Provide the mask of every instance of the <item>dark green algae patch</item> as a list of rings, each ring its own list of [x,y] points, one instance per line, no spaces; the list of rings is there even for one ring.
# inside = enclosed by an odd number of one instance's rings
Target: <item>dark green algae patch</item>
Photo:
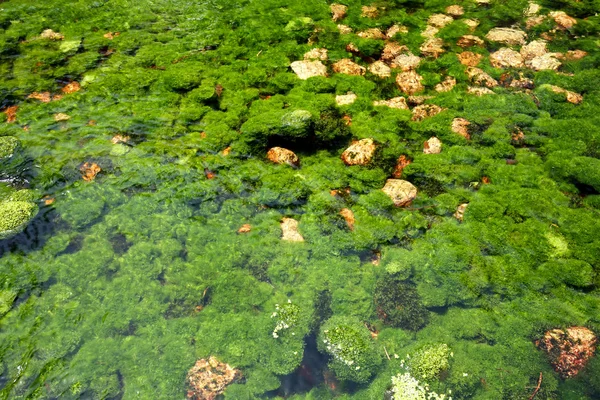
[[[18,184],[45,197],[38,214],[21,235],[0,242],[0,397],[9,399],[164,399],[186,397],[186,373],[198,359],[214,356],[242,371],[244,379],[227,387],[224,398],[382,399],[407,357],[447,345],[452,355],[443,369],[422,365],[414,370],[434,371],[429,387],[454,399],[529,399],[544,374],[536,399],[592,399],[600,397],[600,358],[594,357],[576,378],[562,379],[534,343],[549,329],[581,325],[600,333],[600,67],[598,1],[542,1],[542,13],[559,9],[578,19],[573,29],[555,32],[550,51],[584,50],[589,54],[581,60],[564,61],[560,71],[526,72],[537,87],[529,93],[498,87],[493,95],[479,97],[467,94],[468,76],[456,56],[456,39],[466,33],[464,24],[453,23],[440,31],[448,50],[437,59],[425,58],[419,68],[426,91],[445,112],[415,123],[409,111],[372,106],[372,101],[401,95],[392,78],[335,74],[300,81],[288,66],[313,47],[327,47],[331,62],[352,56],[345,47],[352,39],[365,57],[377,57],[384,42],[340,35],[325,1],[35,1],[3,1],[0,13],[0,94],[3,107],[18,106],[15,122],[2,122],[0,135],[18,137],[29,161]],[[417,54],[427,18],[451,5],[451,1],[382,2],[378,19],[361,18],[359,8],[367,2],[350,1],[345,23],[358,30],[404,23],[410,32],[394,38]],[[483,6],[464,1],[465,16],[482,22],[474,34],[483,37],[491,27],[524,24],[525,1],[512,0]],[[411,207],[398,208],[380,191],[402,153],[414,162],[402,174],[420,190]],[[380,145],[374,164],[345,167],[339,156],[352,139],[372,138]],[[301,167],[270,164],[264,154],[275,144],[296,151]],[[282,242],[279,223],[283,217],[296,218],[305,243]],[[27,97],[33,92],[57,94],[70,81],[80,82],[83,90],[46,103]],[[564,96],[540,87],[548,83],[584,95],[579,106],[565,102]],[[456,116],[472,121],[471,141],[452,132],[449,127]],[[312,118],[303,125],[281,124],[282,118],[296,110],[307,110]],[[434,135],[443,140],[442,154],[422,155],[423,142]],[[271,315],[285,303],[295,305],[283,328],[272,334],[280,321]],[[432,89],[445,75],[454,76],[458,84],[451,92],[438,94]],[[80,168],[85,162],[98,164],[102,171],[90,182],[83,181]],[[352,106],[336,107],[335,96],[352,90],[359,98]],[[338,213],[351,208],[357,220],[352,231]],[[330,365],[309,370],[309,350]],[[38,39],[46,28],[64,35],[63,41]],[[505,71],[491,67],[484,57],[483,69],[498,80]],[[452,216],[461,203],[469,203],[462,223]],[[532,38],[551,28],[543,24],[528,31]],[[130,137],[126,143],[112,144],[114,136]],[[251,224],[250,233],[236,233],[243,224]],[[510,137],[517,129],[525,134],[517,142]],[[342,352],[326,348],[331,343],[344,347]],[[57,122],[59,112],[71,117]]]

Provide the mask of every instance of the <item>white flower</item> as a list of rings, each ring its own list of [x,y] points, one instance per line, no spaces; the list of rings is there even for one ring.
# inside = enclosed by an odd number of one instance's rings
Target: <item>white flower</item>
[[[292,332],[292,336],[295,336],[295,334],[296,333]]]
[[[297,355],[299,353],[296,351],[292,354]]]
[[[291,299],[288,299],[288,303],[292,304],[290,303],[292,303]]]
[[[275,332],[273,332],[273,336],[274,338],[278,338],[279,337],[277,333]]]
[[[394,354],[394,358],[397,359],[399,358],[399,355],[398,354]]]
[[[468,375],[468,373],[463,373],[463,377],[467,377]]]
[[[360,366],[356,366],[355,370],[359,370],[360,368]]]

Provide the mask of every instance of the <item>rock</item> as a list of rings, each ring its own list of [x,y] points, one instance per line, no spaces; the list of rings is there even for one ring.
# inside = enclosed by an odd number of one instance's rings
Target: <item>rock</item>
[[[475,0],[477,4],[482,6],[486,5],[489,5],[491,1],[492,0]]]
[[[558,26],[559,29],[564,30],[571,29],[577,22],[576,18],[571,17],[562,11],[553,11],[548,14],[555,22]]]
[[[462,22],[469,27],[471,31],[474,31],[480,23],[479,20],[475,19],[463,19]]]
[[[345,164],[350,166],[355,165],[359,165],[363,166],[370,163],[375,153],[376,146],[372,138],[367,138],[354,142],[342,153],[341,158]]]
[[[357,100],[358,96],[351,92],[349,92],[345,95],[340,95],[336,96],[336,104],[339,106],[350,105],[354,103]]]
[[[386,37],[390,39],[394,37],[397,34],[402,33],[400,34],[408,33],[408,29],[406,26],[398,25],[393,25],[393,26],[389,28],[386,32]]]
[[[369,66],[369,71],[373,74],[381,78],[387,78],[391,76],[391,68],[386,65],[383,61],[377,61],[375,62]]]
[[[444,81],[440,83],[435,86],[435,90],[438,92],[447,92],[453,89],[456,84],[456,80],[454,77],[448,76],[444,79]]]
[[[48,103],[52,101],[52,96],[50,92],[33,92],[26,98],[30,99],[34,99],[40,101],[44,103]]]
[[[482,46],[484,45],[484,41],[480,38],[478,36],[470,35],[464,35],[457,41],[457,45],[463,48],[471,47],[476,46]]]
[[[424,102],[433,98],[433,96],[424,96],[420,95],[422,96],[410,96],[406,99],[409,104],[414,106],[423,104]]]
[[[526,61],[532,60],[533,58],[545,55],[547,52],[547,42],[543,40],[535,40],[523,46],[520,51],[522,58]]]
[[[594,333],[588,328],[576,326],[567,328],[566,330],[554,329],[547,331],[541,339],[536,342],[536,346],[547,353],[548,357],[556,372],[560,374],[562,378],[571,378],[575,376],[583,369],[594,354],[596,349],[597,338]]]
[[[323,65],[321,61],[306,61],[296,61],[291,64],[291,67],[293,71],[300,79],[305,80],[317,76],[327,76],[327,68]]]
[[[523,59],[520,53],[516,51],[509,48],[504,47],[495,52],[490,55],[490,61],[493,67],[498,68],[519,68],[523,66]]]
[[[528,30],[543,23],[546,18],[546,16],[537,16],[533,17],[530,17],[526,19],[525,23]]]
[[[401,207],[410,205],[413,200],[417,197],[417,189],[414,185],[407,181],[399,179],[388,179],[382,191],[391,198],[395,206]]]
[[[310,61],[313,60],[327,61],[328,59],[328,50],[324,48],[315,48],[304,54],[304,60]]]
[[[468,140],[470,139],[470,135],[468,129],[471,123],[467,120],[463,118],[454,118],[451,127],[452,132],[456,133],[462,136]]]
[[[279,164],[286,164],[295,167],[299,166],[299,159],[295,153],[287,149],[279,147],[272,147],[267,153],[267,158],[272,162]]]
[[[458,5],[449,5],[445,10],[446,13],[454,17],[458,17],[463,15],[464,13],[464,9],[462,6]]]
[[[40,38],[50,40],[58,41],[59,40],[63,40],[65,36],[60,33],[55,32],[51,29],[46,29],[41,33]]]
[[[404,52],[408,51],[408,48],[406,46],[398,44],[397,42],[387,42],[382,52],[381,60],[386,62],[390,62],[398,56]]]
[[[355,63],[349,59],[342,59],[332,65],[334,72],[344,74],[357,76],[364,75],[366,70],[365,68]]]
[[[112,40],[117,37],[119,37],[121,33],[119,32],[108,32],[104,34],[103,37],[107,39]]]
[[[338,24],[337,27],[341,35],[342,34],[349,34],[353,32],[353,29],[350,27],[346,25],[340,24]]]
[[[564,56],[567,60],[571,61],[575,60],[579,60],[583,58],[589,54],[585,51],[581,50],[570,50],[566,52]]]
[[[524,16],[529,17],[531,17],[537,15],[541,9],[541,6],[538,4],[531,2],[528,5],[527,9],[524,12]]]
[[[409,95],[411,95],[424,90],[424,87],[421,83],[423,77],[415,71],[411,70],[398,74],[396,78],[396,83],[400,90]]]
[[[453,18],[447,15],[443,14],[434,14],[430,16],[428,20],[428,24],[437,28],[442,28],[454,21],[453,20]]]
[[[354,54],[358,54],[360,53],[360,49],[353,43],[351,42],[346,45],[346,51],[350,52]]]
[[[414,107],[412,111],[413,112],[412,121],[420,121],[426,118],[434,116],[438,114],[444,110],[444,109],[436,105],[430,104],[425,104]]]
[[[361,15],[362,17],[371,18],[377,18],[379,14],[377,7],[373,6],[362,6],[361,11],[362,11]]]
[[[398,179],[402,177],[402,175],[404,168],[405,168],[413,162],[405,155],[401,155],[398,159],[395,167],[392,174],[393,177]]]
[[[344,5],[335,3],[330,5],[332,16],[333,21],[338,21],[346,17],[347,13],[348,7]]]
[[[421,32],[421,36],[430,39],[434,38],[437,33],[439,33],[439,28],[435,27],[431,25],[427,25],[425,30]]]
[[[431,137],[431,138],[424,142],[423,153],[426,154],[437,154],[441,153],[442,149],[442,142],[436,137]]]
[[[375,106],[386,106],[390,108],[408,110],[409,108],[404,97],[397,97],[387,100],[377,100],[373,102],[374,107]]]
[[[474,67],[478,65],[483,57],[482,55],[478,54],[469,51],[465,51],[458,54],[457,55],[458,58],[460,63],[466,66]]]
[[[91,162],[86,162],[81,165],[80,164],[79,170],[81,174],[84,181],[89,182],[93,181],[97,175],[99,173],[103,170],[101,168],[98,164]]]
[[[13,193],[0,201],[0,240],[8,239],[22,232],[28,224],[38,213],[38,207],[34,202],[24,198],[19,198],[27,196],[21,196],[20,193],[29,191],[24,190]]]
[[[403,71],[408,71],[416,69],[419,65],[421,61],[421,58],[415,55],[410,52],[398,55],[391,62],[391,68],[399,68]]]
[[[125,135],[118,134],[114,136],[113,136],[111,140],[111,143],[115,145],[118,144],[125,144],[129,142],[130,141],[130,137]]]
[[[355,218],[353,213],[350,209],[346,208],[344,208],[340,211],[340,215],[344,218],[349,229],[352,231],[354,230]]]
[[[525,44],[526,33],[522,31],[517,29],[507,28],[492,28],[485,37],[492,42],[497,42],[502,43],[508,45],[521,45]]]
[[[577,93],[552,85],[547,85],[553,92],[566,95],[566,100],[571,103],[574,104],[580,104],[583,100],[583,96]]]
[[[513,88],[522,89],[533,89],[534,87],[534,83],[532,79],[526,78],[521,75],[519,79],[515,79],[511,80],[509,86]]]
[[[479,68],[475,67],[468,67],[466,71],[467,74],[473,83],[490,88],[498,86],[498,82],[488,74]]]
[[[241,234],[248,233],[251,231],[252,227],[250,224],[244,224],[238,229],[237,233]]]
[[[431,56],[437,58],[441,54],[445,52],[443,48],[444,43],[441,38],[430,38],[423,43],[420,48],[421,53],[426,56]]]
[[[511,134],[511,144],[516,145],[523,145],[525,140],[525,136],[523,132],[517,127],[515,131]]]
[[[468,206],[468,203],[464,203],[459,205],[456,211],[453,215],[456,219],[462,222],[464,219],[464,214]]]
[[[61,89],[62,93],[67,94],[71,94],[77,92],[81,89],[81,87],[79,83],[75,81],[73,81],[65,86]]]
[[[16,105],[12,105],[14,106],[10,106],[3,110],[3,112],[6,116],[6,122],[8,123],[12,123],[16,122],[17,116],[17,112],[20,106]]]
[[[556,57],[558,53],[547,53],[545,54],[534,58],[526,62],[526,65],[530,68],[536,71],[545,70],[557,70],[562,64]]]
[[[63,122],[69,120],[71,117],[68,115],[64,113],[58,113],[54,115],[54,120],[57,122]]]
[[[280,225],[282,230],[282,240],[294,242],[304,242],[304,239],[300,233],[299,234],[298,227],[299,223],[297,220],[290,218],[283,218]]]
[[[189,385],[189,389],[187,393],[187,398],[193,400],[215,400],[219,395],[223,394],[227,386],[241,379],[241,372],[224,363],[219,362],[217,359],[211,356],[208,360],[204,359],[198,360],[194,366],[189,371],[187,375],[187,380]]]
[[[467,93],[472,94],[477,96],[481,96],[491,94],[495,94],[491,89],[479,87],[468,87],[467,89]]]
[[[371,28],[364,31],[359,32],[358,35],[359,37],[367,39],[385,39],[386,36],[384,34],[380,29],[376,28]]]

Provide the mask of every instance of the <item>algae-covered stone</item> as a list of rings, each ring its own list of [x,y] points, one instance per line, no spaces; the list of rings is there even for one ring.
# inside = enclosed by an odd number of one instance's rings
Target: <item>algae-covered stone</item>
[[[267,153],[267,158],[272,162],[279,164],[286,164],[292,166],[299,166],[299,159],[295,153],[287,149],[279,147],[272,147]]]
[[[28,201],[14,201],[10,199],[0,202],[0,240],[7,239],[23,231],[31,219],[35,217],[38,211],[38,207],[35,203]]]
[[[491,54],[490,55],[490,61],[492,65],[496,68],[519,68],[523,66],[523,59],[520,53],[516,51],[509,48],[502,48],[497,51]]]
[[[365,74],[366,69],[363,67],[355,63],[349,59],[343,59],[333,64],[333,68],[334,72],[344,74],[357,76]]]
[[[442,142],[436,137],[431,137],[431,138],[427,140],[424,144],[423,153],[426,154],[437,154],[441,153],[442,149]]]
[[[400,207],[406,206],[410,204],[417,196],[417,188],[411,183],[407,181],[399,179],[388,179],[385,185],[382,190],[387,195],[388,195],[393,202],[395,206]]]
[[[348,7],[344,5],[335,3],[330,5],[332,16],[333,21],[338,21],[346,17]]]
[[[399,89],[405,93],[411,95],[419,92],[424,90],[424,86],[422,84],[423,77],[413,70],[403,72],[397,75],[396,79],[396,83]]]
[[[502,43],[508,45],[521,45],[525,44],[525,40],[527,36],[527,34],[521,30],[509,28],[492,28],[485,37],[492,42],[497,42]]]
[[[346,165],[366,165],[371,162],[374,154],[375,154],[376,146],[372,138],[367,138],[355,142],[350,146],[342,153],[341,157],[343,161]]]
[[[303,237],[298,230],[299,221],[291,218],[283,218],[280,225],[282,230],[282,240],[286,241],[295,242],[305,242]]]
[[[305,60],[303,61],[296,61],[291,64],[291,67],[293,71],[300,79],[305,80],[312,77],[319,76],[327,76],[327,69],[325,65],[323,65],[321,61],[311,61]]]

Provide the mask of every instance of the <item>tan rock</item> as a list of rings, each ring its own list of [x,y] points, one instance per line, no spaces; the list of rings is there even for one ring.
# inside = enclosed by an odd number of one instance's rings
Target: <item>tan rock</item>
[[[416,198],[418,193],[417,189],[414,185],[407,181],[399,179],[388,179],[385,185],[382,190],[385,194],[389,196],[395,205],[396,206],[401,207],[410,205],[412,201]]]
[[[391,68],[386,65],[383,61],[377,61],[375,62],[369,66],[369,71],[373,74],[381,78],[386,78],[391,76]]]
[[[421,58],[415,55],[408,51],[407,53],[399,55],[392,60],[390,64],[392,68],[399,68],[403,71],[408,71],[416,69],[419,65],[421,61]]]
[[[309,60],[307,61],[314,60],[327,61],[328,59],[328,50],[324,48],[316,48],[312,49],[308,52],[304,54],[304,60]]]
[[[334,72],[339,73],[350,75],[356,75],[354,76],[364,75],[366,70],[365,68],[355,63],[349,59],[342,59],[332,65]]]
[[[346,51],[353,53],[360,53],[360,49],[353,43],[351,42],[346,45]]]
[[[244,224],[238,229],[237,233],[241,234],[248,233],[251,231],[252,227],[250,224]]]
[[[327,69],[325,65],[323,65],[321,61],[308,61],[296,61],[291,64],[291,67],[293,71],[300,79],[305,80],[317,76],[327,76]]]
[[[473,83],[490,88],[498,86],[498,82],[488,74],[479,68],[475,67],[468,67],[466,71],[467,74]]]
[[[361,15],[362,17],[371,18],[377,18],[379,14],[377,7],[373,6],[362,6],[361,11],[362,11]]]
[[[464,203],[459,205],[456,211],[453,215],[456,219],[462,222],[464,219],[464,214],[468,206],[468,203]]]
[[[570,61],[577,60],[579,60],[583,58],[588,55],[588,53],[582,50],[570,50],[565,53],[564,58]]]
[[[68,115],[64,113],[58,113],[54,115],[54,120],[57,122],[62,122],[70,119],[72,118]]]
[[[482,46],[484,45],[484,41],[480,38],[478,36],[470,35],[464,35],[457,41],[457,45],[463,48],[471,47],[476,46]]]
[[[481,96],[491,94],[495,94],[491,89],[480,87],[468,87],[467,89],[467,93],[472,94],[477,96]]]
[[[556,70],[562,65],[560,61],[556,58],[557,53],[548,53],[534,58],[526,62],[526,65],[530,68],[536,71],[545,70]]]
[[[533,2],[529,2],[528,6],[525,10],[524,12],[524,16],[528,17],[532,17],[538,14],[541,9],[541,6],[538,4]]]
[[[85,162],[79,166],[79,170],[81,174],[84,181],[88,182],[92,182],[98,174],[102,171],[101,167],[97,164],[92,162]]]
[[[129,142],[131,138],[130,137],[126,135],[117,134],[111,138],[111,143],[116,145],[117,144],[125,144]]]
[[[335,3],[330,5],[332,16],[333,21],[338,21],[346,17],[347,13],[348,7],[344,5]]]
[[[240,379],[242,376],[240,371],[233,368],[230,365],[220,362],[215,358],[211,356],[208,360],[204,359],[198,360],[194,366],[190,370],[187,375],[187,379],[189,387],[187,395],[187,399],[194,400],[214,400],[225,391],[226,387]]]
[[[566,96],[566,100],[571,103],[574,104],[580,104],[583,100],[583,96],[579,94],[562,88],[554,85],[546,85],[554,92],[560,94],[565,94]]]
[[[497,42],[502,43],[508,45],[521,45],[525,44],[526,37],[527,37],[526,33],[522,31],[517,29],[507,28],[492,28],[485,37],[492,42]]]
[[[290,218],[283,218],[280,225],[282,230],[282,240],[294,242],[305,242],[303,237],[298,230],[299,223],[297,220]]]
[[[463,15],[464,13],[464,9],[462,6],[458,5],[449,5],[445,10],[446,13],[454,17],[458,17]]]
[[[547,42],[543,40],[535,40],[525,45],[521,48],[520,52],[524,60],[528,61],[536,57],[542,56],[547,53]]]
[[[61,88],[61,92],[65,94],[70,94],[75,93],[81,90],[81,86],[78,82],[74,81],[73,81]]]
[[[491,2],[491,0],[475,0],[478,5],[482,6],[489,5]]]
[[[420,50],[423,55],[427,56],[431,56],[437,58],[441,54],[445,52],[443,48],[444,43],[441,38],[432,38],[427,40],[421,45]]]
[[[359,165],[363,166],[370,163],[375,153],[376,149],[376,145],[371,137],[354,142],[342,153],[341,158],[345,164],[350,166],[355,165]]]
[[[575,18],[571,17],[562,11],[553,11],[548,14],[555,21],[558,26],[558,28],[563,30],[570,29],[576,24],[577,24],[577,20]]]
[[[462,22],[467,25],[470,29],[472,31],[474,31],[480,23],[480,21],[476,19],[463,19]]]
[[[354,230],[355,218],[354,214],[351,210],[347,208],[343,208],[340,212],[340,214],[344,219],[349,229],[352,231]]]
[[[560,374],[562,378],[571,378],[577,375],[586,365],[593,356],[596,350],[597,338],[593,331],[585,327],[576,326],[567,328],[566,331],[561,329],[553,329],[546,332],[541,340],[536,341],[536,346],[547,353],[548,357],[556,372]]]
[[[479,64],[483,57],[482,55],[478,54],[469,51],[465,51],[458,54],[457,55],[458,58],[460,63],[466,66],[475,67]]]
[[[423,104],[417,106],[413,108],[412,113],[413,113],[412,120],[415,121],[421,121],[426,118],[434,116],[445,110],[437,105],[429,104]]]
[[[358,99],[357,95],[351,92],[349,92],[345,95],[340,95],[336,96],[336,104],[339,106],[351,105],[352,104]]]
[[[493,67],[498,68],[518,68],[523,67],[523,59],[520,53],[516,51],[509,48],[504,47],[495,52],[490,55],[490,61]]]
[[[424,142],[424,146],[423,151],[424,154],[437,154],[441,153],[442,149],[442,142],[436,137],[431,137],[431,138]]]
[[[525,22],[526,24],[526,29],[530,29],[543,23],[546,18],[546,16],[541,15],[543,16],[535,16],[527,18]]]
[[[434,38],[437,33],[439,33],[439,28],[436,27],[431,25],[427,25],[425,30],[421,32],[421,36],[422,36],[429,39]]]
[[[428,20],[428,24],[437,28],[442,28],[453,22],[453,18],[447,15],[443,14],[434,14],[430,16]]]
[[[272,147],[267,153],[267,158],[272,162],[279,164],[286,164],[292,166],[299,166],[299,159],[295,153],[287,149],[280,147]]]
[[[409,104],[414,106],[423,104],[424,102],[433,98],[433,96],[426,96],[421,95],[417,96],[410,96],[406,99]]]
[[[455,133],[456,133],[469,140],[470,138],[469,130],[468,129],[471,124],[469,121],[463,118],[454,118],[454,119],[451,126],[451,130]]]
[[[367,39],[385,39],[385,35],[380,29],[376,28],[371,28],[364,31],[359,32],[358,35],[359,37]]]
[[[520,76],[520,78],[518,79],[512,79],[509,84],[510,87],[520,89],[533,89],[534,87],[534,83],[531,79]]]
[[[408,33],[408,29],[406,26],[398,25],[393,25],[393,26],[389,28],[386,32],[386,37],[390,39],[394,37],[397,34],[403,34]]]
[[[341,35],[342,34],[349,34],[353,32],[353,29],[350,27],[346,25],[340,24],[338,24],[337,27]]]
[[[456,79],[454,77],[448,76],[443,81],[435,86],[435,90],[438,92],[447,92],[451,90],[455,87],[456,83]]]
[[[396,83],[400,90],[409,95],[411,95],[424,90],[424,87],[421,82],[423,77],[415,71],[411,70],[398,74],[396,78]]]
[[[397,97],[387,100],[377,100],[373,102],[374,107],[375,106],[386,106],[390,108],[408,110],[409,108],[404,97]]]
[[[40,38],[50,40],[59,41],[57,40],[62,40],[64,39],[64,35],[60,33],[56,32],[55,32],[51,29],[46,29],[41,33]]]
[[[26,98],[29,99],[33,99],[38,100],[44,103],[48,103],[52,101],[52,96],[50,92],[33,92]]]
[[[396,42],[387,42],[384,48],[382,53],[381,60],[386,62],[390,62],[395,59],[399,55],[408,51],[407,47]]]

